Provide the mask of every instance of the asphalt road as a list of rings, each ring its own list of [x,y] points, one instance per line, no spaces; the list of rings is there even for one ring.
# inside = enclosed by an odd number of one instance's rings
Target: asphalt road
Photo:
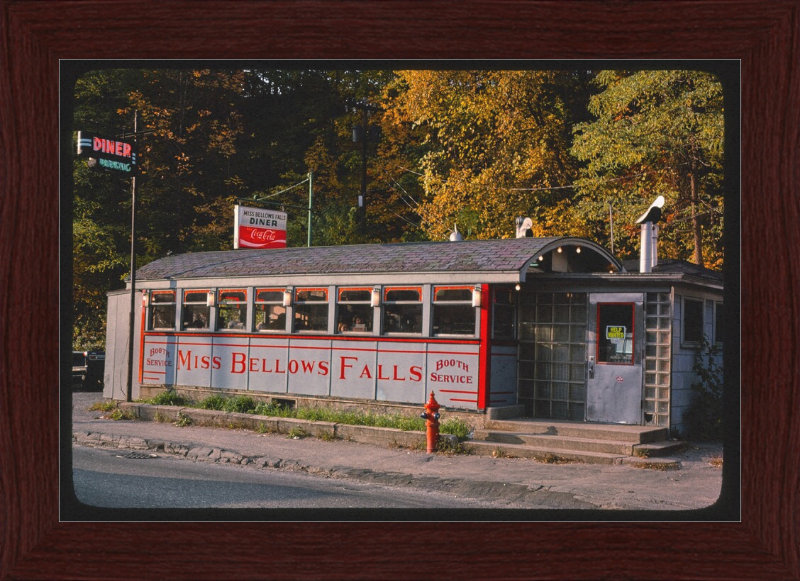
[[[73,451],[73,475],[76,495],[80,501],[88,505],[106,508],[434,508],[480,508],[495,507],[492,503],[415,489],[409,490],[279,471],[260,471],[234,465],[198,463],[178,458],[135,451],[136,458],[128,458],[130,450],[109,450],[74,446]]]

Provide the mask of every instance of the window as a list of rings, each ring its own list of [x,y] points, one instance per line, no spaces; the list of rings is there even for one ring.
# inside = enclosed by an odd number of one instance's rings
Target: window
[[[246,309],[247,299],[247,291],[243,289],[236,289],[234,290],[220,290],[218,294],[218,307],[217,330],[245,330]]]
[[[621,304],[609,303],[599,303],[597,306],[598,310],[597,321],[598,326],[597,331],[597,363],[623,364],[634,364],[633,350],[634,338],[634,303]]]
[[[150,330],[162,329],[167,330],[175,330],[176,316],[175,291],[171,290],[163,291],[152,291],[150,299]]]
[[[383,327],[384,333],[403,333],[422,334],[422,293],[420,287],[390,287],[384,289],[384,312]]]
[[[307,331],[324,332],[328,330],[328,289],[324,288],[300,288],[295,291],[294,326],[295,331],[303,332]]]
[[[182,327],[185,329],[208,329],[210,322],[210,308],[208,305],[208,290],[186,290],[184,293],[182,315]]]
[[[517,292],[510,287],[494,287],[493,292],[493,339],[514,339],[515,330],[516,300]]]
[[[724,340],[724,327],[725,323],[724,312],[724,305],[720,302],[714,302],[714,308],[715,321],[714,326],[714,344],[723,344]]]
[[[274,332],[286,330],[286,309],[283,305],[283,301],[284,289],[256,289],[255,294],[255,322],[256,330],[261,331],[272,331]]]
[[[683,298],[683,343],[700,345],[704,337],[704,319],[703,315],[704,307],[704,301],[700,299]]]
[[[370,303],[372,288],[340,288],[338,292],[338,310],[337,333],[371,333],[373,329],[373,316],[374,310]]]
[[[476,307],[472,307],[472,287],[434,287],[433,319],[433,335],[475,335],[476,319]]]

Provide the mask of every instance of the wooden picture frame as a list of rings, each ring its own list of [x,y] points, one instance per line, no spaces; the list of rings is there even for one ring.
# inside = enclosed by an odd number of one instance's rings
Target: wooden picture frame
[[[560,2],[465,0],[458,2],[257,1],[149,2],[82,0],[4,0],[0,6],[0,153],[0,269],[3,281],[0,370],[0,579],[272,578],[277,579],[449,578],[566,579],[800,579],[800,473],[794,464],[800,450],[798,334],[800,299],[793,269],[800,252],[799,195],[800,0],[698,0],[694,2]],[[59,249],[71,244],[70,228],[59,229],[59,146],[72,148],[59,137],[59,60],[64,59],[156,59],[160,58],[389,59],[733,59],[741,62],[741,135],[728,135],[734,153],[741,155],[741,213],[726,216],[726,229],[741,234],[741,251],[726,243],[726,263],[741,263],[741,280],[729,276],[726,291],[741,299],[741,370],[728,363],[725,382],[741,383],[741,404],[729,407],[723,497],[704,514],[653,514],[654,522],[608,511],[601,522],[587,522],[568,512],[552,516],[557,522],[502,522],[496,514],[421,513],[415,519],[347,522],[347,518],[316,523],[315,514],[261,522],[221,523],[226,514],[209,510],[198,515],[203,522],[183,522],[180,512],[141,511],[107,523],[101,513],[75,515],[62,452],[71,435],[58,418],[71,412],[69,396],[58,399],[59,369],[67,368],[62,346],[70,342],[71,330],[55,331],[60,300],[69,296],[70,265],[59,261]],[[741,473],[736,445],[741,427]]]

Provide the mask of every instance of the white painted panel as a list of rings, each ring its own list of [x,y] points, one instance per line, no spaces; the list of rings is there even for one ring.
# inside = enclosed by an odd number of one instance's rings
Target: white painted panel
[[[377,384],[377,400],[417,404],[425,404],[425,387],[424,383],[426,358],[426,347],[425,343],[397,342],[384,342],[379,345],[377,364],[373,369]]]
[[[209,387],[211,383],[211,368],[214,363],[212,359],[212,336],[180,336],[178,340],[178,350],[176,363],[177,367],[177,374],[176,383],[180,385]]]
[[[243,390],[247,390],[248,378],[248,364],[249,342],[247,337],[225,336],[215,336],[213,344],[213,353],[211,379],[212,388]]]
[[[517,403],[516,391],[517,379],[517,348],[513,346],[495,346],[492,350],[490,371],[489,406],[513,405]]]
[[[170,386],[175,385],[177,366],[177,339],[172,336],[150,336],[146,335],[142,360],[142,385],[161,385]]]
[[[353,341],[342,340],[333,342],[331,360],[331,396],[371,399],[375,398],[377,347],[377,343],[373,341]]]
[[[311,340],[290,338],[289,358],[287,363],[288,385],[288,393],[323,396],[329,396],[331,371],[330,367],[331,347],[331,341],[327,339]]]
[[[478,403],[479,377],[479,345],[451,344],[429,344],[427,360],[427,395],[431,390],[435,392],[435,397],[439,404],[446,407],[477,409]]]
[[[276,393],[285,393],[287,389],[289,346],[289,338],[271,338],[261,336],[251,338],[249,356],[247,363],[237,362],[237,369],[246,366],[248,377],[248,389],[252,391],[262,391]]]

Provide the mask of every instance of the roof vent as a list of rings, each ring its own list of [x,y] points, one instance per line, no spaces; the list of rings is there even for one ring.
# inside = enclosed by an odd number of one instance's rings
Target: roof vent
[[[457,224],[454,224],[454,229],[450,235],[448,239],[452,242],[459,241],[463,241],[464,239],[463,235],[457,231]]]
[[[657,222],[661,219],[662,211],[665,201],[663,196],[658,196],[650,207],[636,222],[641,225],[640,266],[640,273],[650,273],[658,261],[657,250],[658,227]]]
[[[516,238],[533,237],[532,228],[532,220],[529,218],[520,216],[515,219]]]

